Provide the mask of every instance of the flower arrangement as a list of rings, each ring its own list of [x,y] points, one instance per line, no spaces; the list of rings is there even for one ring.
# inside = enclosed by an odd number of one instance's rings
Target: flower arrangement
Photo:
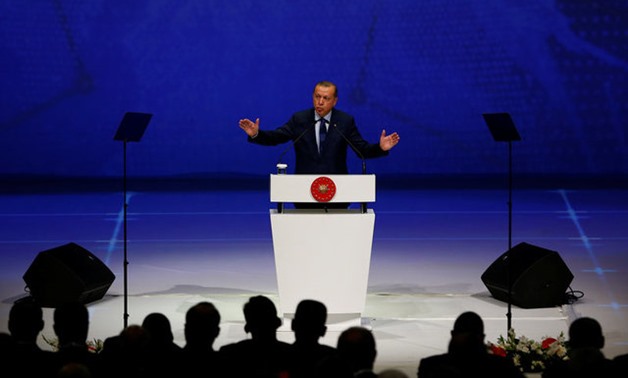
[[[95,338],[91,340],[87,340],[86,345],[87,343],[88,350],[93,353],[99,353],[103,348],[103,340]],[[55,351],[59,349],[59,343],[57,338],[48,338],[44,335],[42,335],[43,340]]]
[[[522,372],[541,372],[548,366],[557,361],[568,359],[567,352],[567,344],[563,331],[557,338],[545,337],[539,342],[528,338],[524,336],[517,337],[515,330],[511,328],[508,333],[507,339],[500,335],[496,344],[490,342],[486,343],[490,353],[506,357],[512,359],[515,365],[519,367]]]

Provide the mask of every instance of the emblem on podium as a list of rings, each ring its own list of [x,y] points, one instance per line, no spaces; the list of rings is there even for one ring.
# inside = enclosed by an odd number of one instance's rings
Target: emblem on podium
[[[317,178],[312,182],[310,190],[313,197],[316,201],[321,202],[329,202],[335,196],[336,190],[336,186],[334,182],[328,177],[323,176]]]

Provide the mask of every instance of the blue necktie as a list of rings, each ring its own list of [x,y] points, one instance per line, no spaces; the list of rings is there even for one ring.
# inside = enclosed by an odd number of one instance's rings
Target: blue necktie
[[[320,118],[319,133],[319,154],[322,154],[323,144],[325,140],[327,134],[326,121],[324,118]]]

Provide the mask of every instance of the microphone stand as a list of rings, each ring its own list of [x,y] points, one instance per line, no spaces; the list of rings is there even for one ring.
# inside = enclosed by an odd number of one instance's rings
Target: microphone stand
[[[365,175],[366,173],[366,160],[363,155],[343,133],[341,132],[336,123],[334,123],[333,126],[334,128],[342,137],[352,149],[361,158],[362,162],[362,174]],[[363,214],[367,213],[367,204],[368,203],[364,202],[360,204],[361,212]]]
[[[294,146],[306,133],[311,127],[306,127],[293,141],[293,142],[286,147],[280,155],[276,165],[278,174],[285,174],[287,169],[287,165],[281,162],[284,156],[290,148]],[[282,202],[277,202],[277,209],[278,213],[283,213],[284,209],[284,206]],[[315,121],[311,126],[315,125]]]

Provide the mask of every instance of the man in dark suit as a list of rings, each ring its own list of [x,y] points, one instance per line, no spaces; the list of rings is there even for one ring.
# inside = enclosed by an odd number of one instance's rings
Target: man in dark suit
[[[335,108],[338,100],[336,84],[326,81],[322,81],[316,84],[313,94],[313,108],[297,112],[283,125],[273,130],[261,130],[259,118],[254,122],[248,119],[239,120],[239,126],[248,134],[248,141],[259,145],[272,146],[292,141],[294,145],[296,160],[295,174],[347,174],[347,148],[352,148],[360,158],[375,158],[385,156],[399,141],[399,135],[395,132],[389,135],[383,129],[379,139],[379,143],[370,143],[362,137],[356,125],[354,117],[349,114]]]
[[[399,135],[395,132],[387,136],[384,129],[380,136],[379,143],[373,144],[363,139],[357,127],[353,116],[335,108],[338,100],[337,93],[337,87],[332,82],[322,81],[316,84],[313,94],[313,108],[297,112],[283,125],[274,130],[261,130],[259,118],[254,122],[248,119],[240,119],[239,126],[247,133],[249,142],[264,145],[271,146],[293,141],[295,150],[296,161],[295,174],[348,174],[346,161],[347,155],[347,148],[352,146],[356,149],[356,153],[366,158],[374,158],[388,155],[388,151],[394,147],[399,141]],[[323,131],[323,140],[321,144],[321,123],[324,124]]]

